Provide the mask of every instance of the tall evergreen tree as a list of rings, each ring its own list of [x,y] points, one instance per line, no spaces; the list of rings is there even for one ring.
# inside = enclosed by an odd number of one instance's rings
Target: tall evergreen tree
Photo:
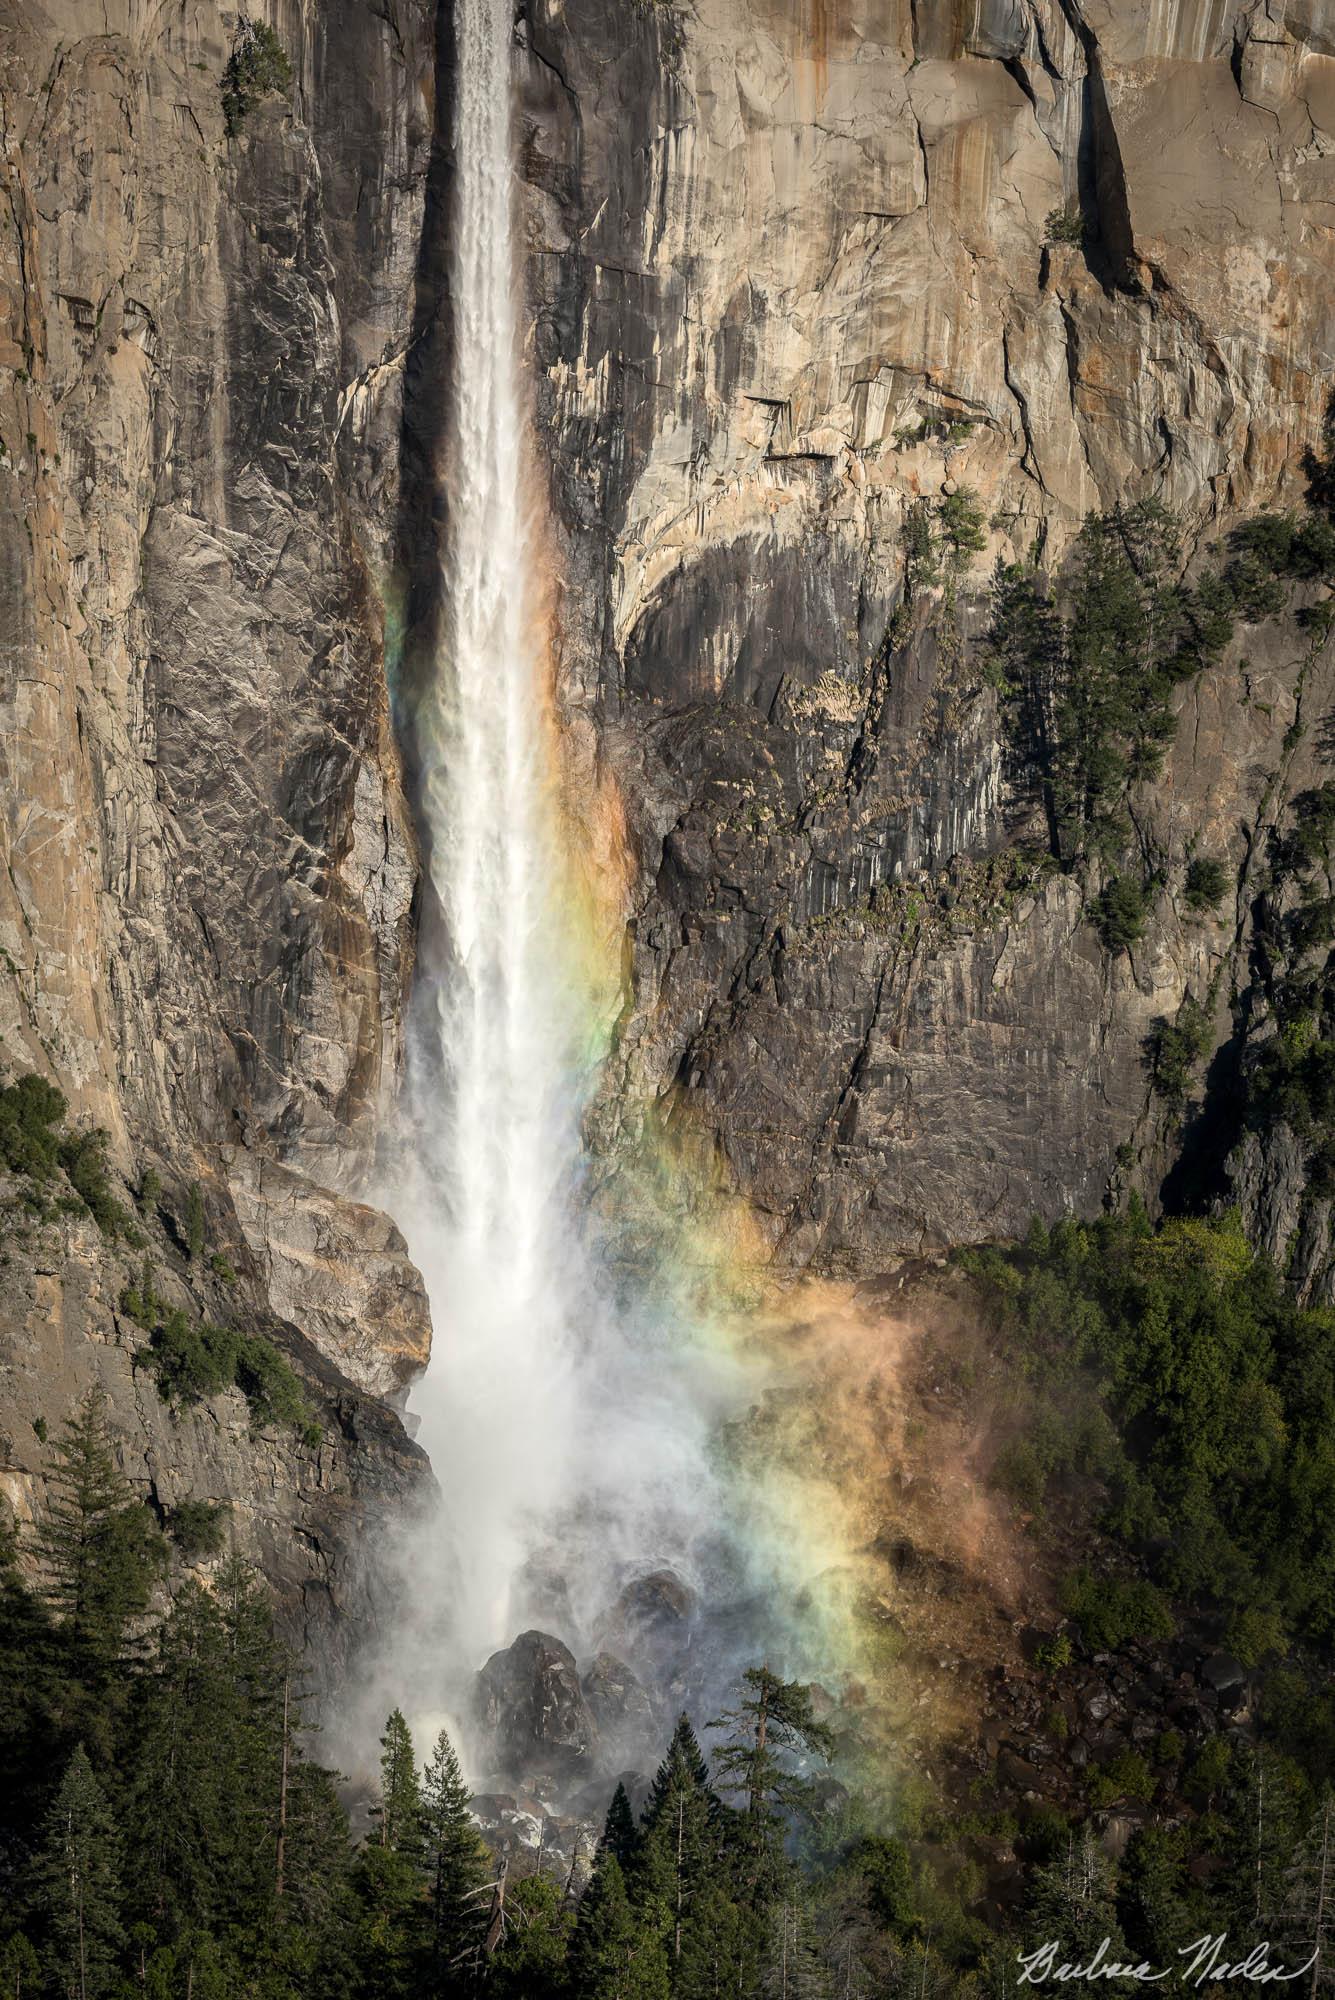
[[[0,1949],[0,2000],[35,2000],[41,1989],[41,1963],[31,1941],[22,1933],[16,1933],[7,1939]]]
[[[1103,1940],[1109,1940],[1106,1958],[1124,1960],[1128,1955],[1119,1926],[1114,1897],[1114,1872],[1087,1824],[1078,1840],[1072,1835],[1062,1856],[1034,1874],[1027,1928],[1033,1949],[1050,1941],[1060,1941],[1063,1958],[1086,1961],[1094,1956]]]
[[[114,1660],[121,1648],[128,1624],[147,1608],[152,1585],[163,1563],[166,1548],[147,1508],[138,1500],[116,1461],[106,1420],[106,1398],[100,1388],[92,1388],[67,1423],[54,1448],[57,1464],[50,1477],[52,1501],[38,1541],[47,1571],[50,1598],[76,1641],[94,1656]]]
[[[730,1893],[722,1875],[705,1883],[693,1901],[687,1921],[683,1924],[680,1956],[672,1966],[672,2000],[732,2000],[732,1996],[755,1994],[765,1945],[764,1911],[753,1901],[743,1906]]]
[[[566,1955],[575,1920],[573,1913],[564,1908],[560,1888],[547,1877],[534,1875],[515,1883],[507,1898],[507,1919],[503,1938],[488,1965],[487,2000],[541,2000],[567,1992]]]
[[[1289,1961],[1311,1962],[1308,1974],[1297,1990],[1313,2000],[1335,1991],[1335,1796],[1328,1791],[1320,1802],[1304,1838],[1299,1843],[1286,1870],[1282,1922],[1285,1935],[1295,1942]]]
[[[668,1951],[674,1966],[681,1960],[684,1932],[700,1893],[719,1868],[719,1801],[710,1786],[707,1767],[688,1717],[680,1716],[667,1753],[657,1770],[643,1814],[637,1879],[645,1894],[658,1899],[670,1925]]]
[[[74,1751],[44,1824],[42,1844],[32,1867],[37,1906],[43,1926],[51,1967],[65,2000],[94,2000],[110,1990],[116,1976],[116,1955],[123,1938],[119,1917],[119,1839],[107,1798],[93,1772],[82,1744]]]
[[[396,1707],[387,1719],[382,1741],[380,1798],[372,1810],[374,1832],[357,1857],[352,1879],[359,1906],[356,1953],[361,1983],[380,2000],[403,2000],[415,1993],[426,1911],[426,1880],[422,1868],[423,1824],[422,1800],[411,1733],[402,1712]]]
[[[770,1914],[768,1947],[761,1985],[764,2000],[829,2000],[830,1984],[799,1898],[790,1893],[774,1905]]]
[[[814,1716],[809,1687],[784,1681],[765,1666],[747,1669],[743,1676],[743,1695],[738,1705],[709,1726],[733,1732],[715,1755],[721,1784],[744,1794],[747,1815],[742,1840],[750,1855],[749,1879],[753,1888],[776,1875],[782,1856],[782,1813],[803,1811],[809,1803],[810,1780],[793,1767],[798,1759],[829,1756],[834,1743],[829,1729]]]
[[[67,1632],[57,1626],[46,1606],[28,1587],[19,1571],[17,1536],[0,1523],[0,1882],[10,1879],[18,1858],[30,1845],[34,1803],[48,1795],[69,1753],[71,1717],[86,1725],[93,1722],[74,1676]],[[101,1728],[88,1727],[90,1737],[103,1735]]]
[[[570,1991],[581,2000],[667,2000],[669,1985],[667,1961],[659,1933],[631,1909],[622,1868],[611,1851],[601,1851],[591,1881],[581,1900],[568,1956]]]
[[[148,1701],[144,1705],[133,1813],[136,1851],[152,1856],[150,1902],[136,1880],[133,1905],[149,1920],[166,1923],[169,1937],[186,1924],[252,1925],[268,1921],[277,1897],[282,1822],[285,1814],[284,1761],[293,1725],[289,1686],[292,1664],[274,1632],[267,1594],[245,1564],[233,1559],[221,1571],[214,1594],[191,1582],[182,1588],[158,1634]]]
[[[623,1783],[619,1782],[609,1806],[599,1844],[599,1850],[615,1857],[624,1873],[632,1867],[639,1849],[639,1839],[629,1798]]]
[[[381,1738],[381,1797],[371,1813],[377,1824],[377,1840],[381,1846],[414,1858],[420,1854],[422,1835],[422,1800],[411,1733],[401,1710],[396,1707],[387,1718],[385,1731]]]
[[[487,1851],[472,1819],[470,1794],[446,1730],[440,1730],[421,1784],[421,1829],[429,1887],[431,1932],[429,1954],[434,1986],[440,1991],[451,1969],[474,1963],[481,1948],[484,1911],[480,1894],[490,1875]]]

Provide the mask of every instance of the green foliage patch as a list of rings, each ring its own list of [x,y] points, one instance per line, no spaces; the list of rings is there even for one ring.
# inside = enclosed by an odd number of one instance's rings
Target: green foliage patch
[[[1020,1399],[1041,1445],[1030,1465],[1040,1502],[1055,1489],[1085,1500],[1090,1518],[1146,1565],[1152,1584],[1080,1572],[1068,1586],[1068,1608],[1089,1644],[1113,1647],[1125,1638],[1161,1636],[1167,1614],[1161,1594],[1216,1608],[1220,1621],[1247,1619],[1254,1644],[1276,1649],[1291,1638],[1326,1645],[1335,1640],[1335,1312],[1297,1307],[1269,1262],[1253,1253],[1236,1219],[1168,1221],[1155,1231],[1135,1206],[1126,1214],[1032,1229],[1023,1247],[962,1252],[958,1262],[972,1274],[1012,1364],[1028,1378]]]
[[[287,92],[291,85],[293,73],[290,61],[276,33],[267,23],[242,16],[221,85],[222,106],[228,136],[236,136],[246,118],[265,96]]]
[[[193,1318],[182,1307],[168,1309],[157,1292],[151,1263],[145,1258],[140,1280],[121,1293],[121,1309],[152,1336],[145,1359],[165,1400],[189,1406],[236,1385],[246,1395],[255,1423],[282,1425],[298,1430],[307,1444],[318,1444],[321,1432],[296,1373],[271,1342],[263,1336]]]
[[[68,1105],[62,1091],[35,1073],[28,1073],[0,1089],[0,1163],[25,1184],[22,1198],[26,1207],[39,1219],[47,1220],[60,1210],[89,1213],[105,1237],[136,1240],[137,1234],[127,1209],[114,1196],[106,1160],[107,1134],[102,1130],[74,1132],[67,1124]]]

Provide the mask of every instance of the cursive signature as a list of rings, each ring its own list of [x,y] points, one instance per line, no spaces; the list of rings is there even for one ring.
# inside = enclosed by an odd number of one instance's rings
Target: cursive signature
[[[1292,1970],[1271,1959],[1268,1939],[1252,1946],[1244,1958],[1236,1959],[1230,1954],[1227,1933],[1203,1936],[1177,1952],[1181,1965],[1157,1968],[1144,1961],[1137,1964],[1113,1958],[1111,1940],[1105,1937],[1088,1960],[1064,1959],[1062,1941],[1050,1941],[1016,1958],[1021,1970],[1018,1985],[1125,1980],[1148,1984],[1172,1981],[1179,1985],[1200,1988],[1208,1983],[1241,1982],[1259,1985],[1283,1984],[1302,1978],[1315,1965],[1318,1951],[1314,1950],[1304,1965]]]

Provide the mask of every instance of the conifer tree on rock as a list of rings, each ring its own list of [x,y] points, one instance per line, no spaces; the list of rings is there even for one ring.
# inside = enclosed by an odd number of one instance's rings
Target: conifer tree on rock
[[[47,1944],[46,1957],[65,2000],[99,2000],[115,1981],[117,1952],[124,1939],[118,1913],[120,1886],[120,1842],[108,1801],[81,1744],[74,1751],[44,1824],[42,1844],[33,1868],[37,1904]]]
[[[117,1464],[107,1426],[105,1393],[93,1387],[65,1425],[54,1447],[57,1464],[50,1477],[51,1510],[40,1531],[39,1546],[47,1569],[49,1597],[77,1643],[95,1657],[110,1661],[119,1656],[129,1623],[146,1609],[155,1577],[162,1567],[166,1548],[147,1508],[138,1498]]]

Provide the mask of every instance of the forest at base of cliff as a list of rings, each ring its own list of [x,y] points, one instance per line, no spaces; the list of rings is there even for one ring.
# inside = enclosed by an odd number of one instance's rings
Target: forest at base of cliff
[[[1202,1934],[1272,1940],[1274,1959],[1335,1975],[1327,1868],[1335,1869],[1332,1537],[1335,1533],[1335,1343],[1330,1309],[1301,1310],[1230,1219],[1150,1225],[1135,1205],[1125,1215],[1034,1230],[1021,1248],[963,1254],[959,1270],[1024,1379],[1029,1426],[996,1474],[1027,1518],[1058,1510],[1082,1557],[1062,1590],[1066,1616],[1033,1647],[1032,1680],[1047,1700],[1043,1726],[1024,1751],[1004,1750],[963,1796],[905,1783],[889,1816],[881,1793],[860,1789],[829,1696],[750,1669],[725,1717],[681,1719],[651,1784],[615,1791],[600,1840],[583,1867],[544,1867],[540,1848],[500,1856],[483,1845],[449,1738],[416,1747],[398,1710],[384,1727],[378,1795],[355,1836],[338,1785],[302,1722],[302,1665],[275,1638],[264,1583],[233,1558],[207,1588],[179,1581],[165,1616],[145,1618],[164,1558],[156,1522],[117,1470],[104,1405],[91,1397],[52,1441],[60,1501],[40,1541],[40,1589],[25,1583],[8,1542],[0,1603],[0,1994],[88,2000],[266,1995],[278,2000],[494,1994],[501,2000],[750,2000],[1014,1993],[1019,1955],[1058,1938],[1073,1952],[1165,1965]],[[1043,1798],[1044,1767],[1061,1758],[1090,1666],[1137,1690],[1125,1731],[1105,1731],[1066,1810]],[[1211,1635],[1237,1653],[1209,1657],[1205,1698],[1189,1667]]]

